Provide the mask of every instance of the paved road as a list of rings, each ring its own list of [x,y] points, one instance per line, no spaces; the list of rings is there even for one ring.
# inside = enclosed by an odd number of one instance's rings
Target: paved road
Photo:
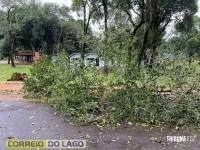
[[[8,61],[2,60],[1,59],[0,64],[8,64]],[[15,63],[19,63],[20,62],[15,60]]]
[[[102,131],[95,126],[91,126],[72,125],[65,119],[56,114],[54,109],[45,104],[37,102],[28,102],[23,100],[17,101],[14,99],[4,100],[5,94],[3,98],[0,93],[0,150],[5,150],[5,139],[42,139],[51,140],[68,139],[74,140],[87,139],[87,149],[96,150],[124,150],[128,149],[133,150],[194,150],[200,150],[200,132],[179,131],[179,129],[172,133],[172,129],[164,129],[161,132],[160,128],[141,127],[134,125],[123,125],[117,129],[113,129],[108,127]],[[197,136],[194,142],[190,142],[172,143],[166,141],[166,136],[175,135],[187,135],[192,136],[196,134]]]
[[[8,61],[2,61],[1,59],[0,64],[8,64]]]

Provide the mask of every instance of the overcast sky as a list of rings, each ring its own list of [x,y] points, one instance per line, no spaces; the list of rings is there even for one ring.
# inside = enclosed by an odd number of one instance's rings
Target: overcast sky
[[[64,5],[71,6],[72,0],[41,0],[39,1],[46,2],[56,3],[60,5]]]

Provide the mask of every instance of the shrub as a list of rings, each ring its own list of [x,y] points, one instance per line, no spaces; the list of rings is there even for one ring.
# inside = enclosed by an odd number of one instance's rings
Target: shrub
[[[59,110],[60,114],[76,119],[78,119],[84,124],[91,122],[101,124],[111,123],[115,124],[125,122],[141,122],[149,124],[166,124],[176,126],[185,126],[183,125],[198,126],[200,123],[200,96],[199,92],[200,82],[199,73],[181,57],[173,60],[161,60],[157,60],[151,69],[144,66],[138,67],[133,65],[128,67],[129,72],[127,73],[125,69],[113,66],[114,71],[110,73],[112,75],[104,76],[102,71],[94,66],[88,66],[81,70],[79,63],[73,63],[68,60],[65,55],[61,55],[55,62],[51,62],[48,58],[44,57],[41,61],[34,65],[31,71],[31,78],[29,78],[25,85],[25,89],[30,93],[45,96],[48,103]],[[173,92],[169,95],[160,94],[156,92],[156,88],[159,77],[168,78],[167,83],[163,82],[165,87],[169,85]]]
[[[54,81],[55,78],[53,72],[53,68],[51,59],[47,56],[43,56],[37,63],[34,63],[30,71],[31,75],[25,83],[24,90],[30,93],[28,94],[35,97],[43,97],[48,96],[50,86],[51,86]]]

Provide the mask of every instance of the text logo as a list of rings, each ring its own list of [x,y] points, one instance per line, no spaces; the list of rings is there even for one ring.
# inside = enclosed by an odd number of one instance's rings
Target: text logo
[[[195,136],[167,136],[167,142],[195,142],[196,137],[197,138],[196,134]]]
[[[77,149],[82,148],[80,149],[86,148],[86,141],[84,140],[6,140],[6,148],[24,149],[35,148],[44,148],[42,149],[49,148],[47,149],[51,148],[56,149],[54,148],[63,149]]]

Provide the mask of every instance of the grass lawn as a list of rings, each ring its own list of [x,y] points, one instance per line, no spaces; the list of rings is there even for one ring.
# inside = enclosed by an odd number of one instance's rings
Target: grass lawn
[[[199,65],[197,61],[192,64],[196,69],[198,73],[199,71],[200,73],[200,63]]]
[[[156,81],[157,81],[157,85],[159,86],[170,85],[174,85],[175,84],[169,77],[161,76],[163,77],[159,77]],[[192,63],[192,65],[196,70],[199,74],[200,72],[200,63],[199,65],[197,61],[196,61]]]
[[[7,64],[0,64],[0,81],[7,81],[7,79],[10,79],[13,73],[17,72],[20,73],[26,73],[28,76],[30,73],[30,71],[31,65],[16,65],[16,66],[14,69],[11,65]]]

